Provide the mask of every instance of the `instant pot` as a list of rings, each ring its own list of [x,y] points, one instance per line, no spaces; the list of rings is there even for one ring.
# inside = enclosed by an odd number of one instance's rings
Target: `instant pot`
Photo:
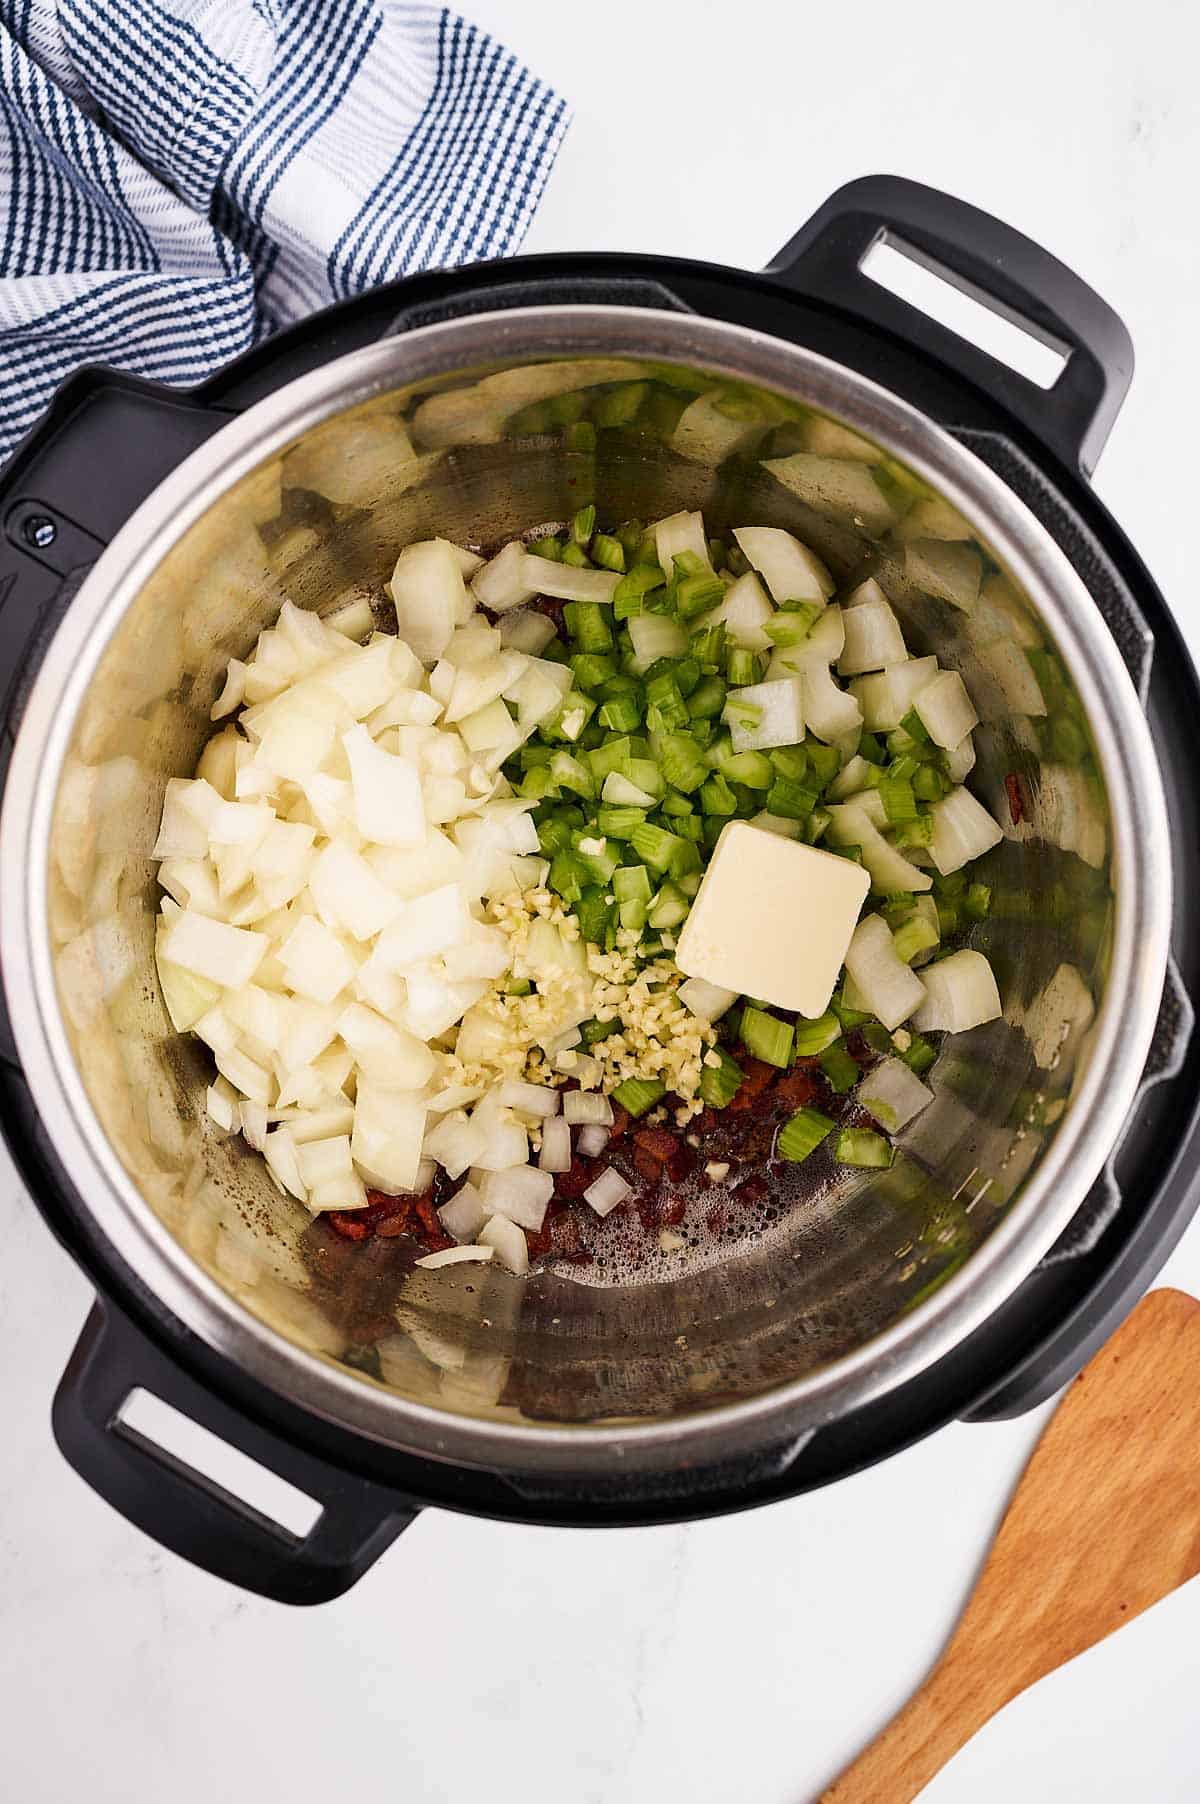
[[[1119,318],[1069,270],[1012,229],[948,196],[893,178],[868,178],[835,193],[762,274],[646,256],[552,256],[421,275],[345,302],[271,339],[187,393],[92,368],[68,381],[0,481],[0,686],[6,694],[0,896],[5,1013],[0,1021],[2,1124],[30,1194],[97,1294],[52,1408],[59,1447],[85,1481],[158,1541],[231,1582],[287,1602],[319,1602],[348,1588],[426,1504],[530,1522],[589,1525],[666,1522],[756,1505],[837,1480],[959,1417],[981,1423],[1028,1409],[1074,1374],[1142,1292],[1194,1213],[1200,1065],[1189,998],[1200,990],[1200,946],[1186,914],[1199,882],[1200,800],[1184,757],[1200,708],[1189,654],[1155,583],[1087,480],[1128,389],[1133,351]],[[616,1217],[608,1255],[521,1281],[483,1267],[421,1272],[400,1240],[345,1243],[273,1190],[260,1160],[205,1117],[205,1049],[172,1033],[155,979],[153,843],[165,780],[194,768],[226,660],[245,653],[285,598],[325,611],[356,594],[385,607],[383,584],[402,545],[435,533],[485,550],[592,501],[605,522],[702,506],[712,531],[750,522],[786,525],[817,548],[841,581],[873,571],[892,597],[910,645],[962,671],[982,719],[972,784],[1006,831],[988,866],[993,912],[970,931],[998,971],[1004,1019],[945,1041],[930,1079],[936,1102],[904,1132],[890,1172],[833,1174],[794,1204],[768,1195],[751,1216],[692,1231],[671,1258]],[[1042,389],[873,282],[861,264],[881,238],[976,295],[1063,354],[1058,380]],[[139,1388],[157,1395],[311,1496],[322,1510],[309,1534],[290,1535],[123,1422],[123,1404]]]

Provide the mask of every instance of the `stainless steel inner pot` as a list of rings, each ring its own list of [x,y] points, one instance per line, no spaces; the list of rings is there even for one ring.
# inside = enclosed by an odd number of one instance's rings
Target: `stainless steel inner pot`
[[[470,1465],[577,1474],[672,1467],[794,1437],[929,1366],[1010,1294],[1065,1228],[1116,1142],[1137,1088],[1163,987],[1172,871],[1159,773],[1132,683],[1079,578],[1023,504],[954,439],[873,383],[814,354],[733,325],[631,308],[559,306],[468,318],[381,342],[293,383],[222,430],[152,494],[83,581],[53,641],[24,714],[2,821],[3,963],[20,1058],[57,1151],[108,1241],[182,1323],[270,1387],[382,1443]],[[817,548],[841,581],[874,572],[900,612],[910,645],[961,671],[982,719],[972,786],[1006,829],[987,871],[997,905],[970,936],[994,961],[1005,1018],[946,1043],[931,1078],[937,1101],[900,1138],[901,1158],[883,1175],[842,1171],[715,1236],[698,1224],[685,1251],[669,1256],[612,1217],[608,1260],[585,1272],[549,1270],[524,1283],[497,1271],[412,1272],[396,1241],[336,1246],[273,1189],[258,1158],[216,1131],[204,1112],[207,1050],[172,1033],[154,974],[154,837],[165,779],[193,770],[227,658],[245,653],[286,597],[323,612],[353,590],[377,598],[403,544],[434,533],[480,548],[564,519],[589,498],[607,522],[702,506],[714,532],[750,522],[785,525]],[[762,457],[801,450],[842,460],[795,493],[763,468]],[[1006,778],[1017,776],[1027,817],[1015,825]],[[951,602],[973,575],[984,578],[971,608]],[[1087,722],[1083,744],[1054,728],[1066,716]],[[594,445],[570,423],[599,419]]]

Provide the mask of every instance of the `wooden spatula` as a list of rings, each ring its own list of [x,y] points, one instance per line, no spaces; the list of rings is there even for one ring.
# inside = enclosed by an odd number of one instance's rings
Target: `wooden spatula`
[[[1116,1630],[1200,1571],[1200,1301],[1164,1288],[1147,1297],[1076,1380],[1034,1450],[956,1631],[931,1675],[901,1713],[823,1795],[822,1804],[909,1804],[976,1731],[1022,1690]]]

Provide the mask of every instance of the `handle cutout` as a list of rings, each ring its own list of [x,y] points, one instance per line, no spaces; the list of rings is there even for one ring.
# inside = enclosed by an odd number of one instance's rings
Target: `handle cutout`
[[[1017,317],[993,298],[970,285],[891,232],[883,230],[869,247],[859,265],[861,272],[889,292],[1000,361],[1042,389],[1049,390],[1059,378],[1069,358],[1069,349],[1025,320]]]
[[[128,1394],[109,1426],[151,1456],[179,1466],[200,1483],[220,1490],[235,1504],[254,1513],[297,1543],[307,1538],[324,1512],[321,1504],[146,1389],[138,1387]]]

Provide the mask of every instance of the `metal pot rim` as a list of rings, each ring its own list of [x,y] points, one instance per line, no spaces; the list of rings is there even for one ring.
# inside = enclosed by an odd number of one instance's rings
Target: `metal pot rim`
[[[0,825],[0,955],[16,1043],[42,1122],[103,1237],[179,1323],[262,1385],[335,1424],[402,1452],[472,1466],[580,1476],[706,1463],[794,1439],[903,1383],[950,1351],[1016,1290],[1075,1214],[1116,1141],[1135,1097],[1152,1036],[1166,966],[1171,918],[1171,860],[1165,799],[1150,734],[1125,667],[1079,576],[1037,520],[995,474],[919,411],[845,365],[751,329],[699,317],[612,306],[555,306],[471,316],[380,341],[293,381],[220,430],[154,490],[106,549],[70,604],[32,688],[14,751]],[[692,364],[778,390],[834,415],[896,454],[976,525],[1051,626],[1094,726],[1111,809],[1116,902],[1110,979],[1097,1016],[1093,1054],[1067,1115],[1005,1218],[959,1272],[912,1314],[828,1367],[743,1401],[665,1420],[562,1426],[489,1422],[412,1403],[286,1341],[207,1277],[156,1217],[109,1146],[79,1076],[59,1008],[45,923],[50,826],[58,777],[87,684],[125,611],[168,549],[234,482],[321,420],[380,392],[498,363],[598,354]]]

